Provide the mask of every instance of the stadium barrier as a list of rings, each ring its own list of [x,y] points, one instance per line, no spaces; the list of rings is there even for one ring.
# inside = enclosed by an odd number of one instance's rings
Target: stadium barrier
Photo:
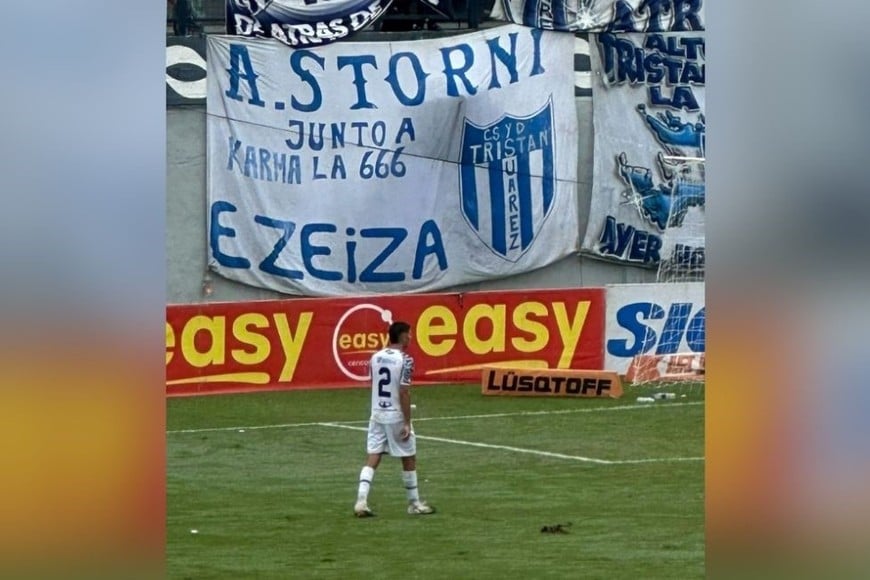
[[[533,369],[519,367],[509,368],[499,365],[494,365],[482,369],[481,382],[482,394],[492,396],[527,396],[572,397],[602,397],[619,398],[624,394],[619,373],[607,371],[581,370]]]
[[[555,369],[603,369],[605,296],[604,288],[569,289],[401,295],[322,299],[314,298],[232,303],[215,303],[167,306],[166,330],[166,388],[169,395],[313,388],[357,387],[368,384],[368,363],[372,354],[387,344],[387,328],[391,321],[401,320],[411,323],[413,339],[409,352],[415,359],[414,382],[419,384],[478,383],[482,367],[493,364]]]
[[[705,314],[702,283],[678,285],[648,284],[594,288],[402,295],[323,299],[317,298],[167,306],[166,331],[166,394],[171,395],[310,388],[357,387],[367,385],[369,356],[387,343],[386,332],[389,320],[404,320],[412,324],[414,338],[409,352],[415,359],[416,384],[477,383],[483,369],[492,365],[528,370],[606,369],[620,374],[625,382],[642,383],[665,380],[704,382]]]
[[[626,374],[638,355],[653,355],[700,354],[705,352],[706,326],[705,287],[703,282],[684,283],[661,283],[612,285],[606,287],[605,368]],[[636,364],[644,364],[645,359],[637,359]]]

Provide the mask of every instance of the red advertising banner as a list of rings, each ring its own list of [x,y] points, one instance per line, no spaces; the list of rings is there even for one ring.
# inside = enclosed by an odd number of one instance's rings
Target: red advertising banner
[[[494,364],[543,369],[603,369],[605,290],[582,289],[387,296],[351,298],[306,299],[168,306],[166,328],[166,370],[168,395],[302,388],[360,386],[368,382],[368,363],[372,354],[388,343],[387,329],[391,321],[404,320],[412,325],[412,343],[408,351],[415,359],[414,383],[478,382],[483,366]]]

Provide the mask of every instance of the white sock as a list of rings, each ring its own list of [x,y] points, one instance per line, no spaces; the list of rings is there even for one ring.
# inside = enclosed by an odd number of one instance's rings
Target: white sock
[[[406,490],[407,497],[409,502],[414,503],[419,502],[418,483],[416,470],[414,471],[402,471],[402,477]]]
[[[364,466],[360,473],[358,493],[358,501],[366,502],[375,472],[375,470],[368,466]]]

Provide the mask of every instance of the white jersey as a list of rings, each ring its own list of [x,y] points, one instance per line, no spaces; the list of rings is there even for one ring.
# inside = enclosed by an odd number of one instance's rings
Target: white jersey
[[[370,372],[372,388],[372,419],[382,423],[391,423],[398,422],[403,420],[399,397],[400,388],[410,386],[413,367],[413,359],[402,351],[398,349],[386,348],[374,354],[370,361]]]

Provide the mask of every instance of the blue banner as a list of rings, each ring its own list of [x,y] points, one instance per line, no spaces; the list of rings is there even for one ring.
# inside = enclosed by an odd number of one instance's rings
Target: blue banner
[[[705,30],[704,0],[496,0],[491,17],[498,20],[503,20],[541,29],[574,32],[619,32],[623,33],[640,32],[654,33],[669,32],[692,32]]]
[[[592,204],[583,249],[596,256],[649,267],[668,266],[669,271],[693,274],[703,270],[706,189],[705,184],[705,38],[703,34],[623,34],[601,33],[594,44],[593,65],[593,114],[595,134],[595,151]]]

